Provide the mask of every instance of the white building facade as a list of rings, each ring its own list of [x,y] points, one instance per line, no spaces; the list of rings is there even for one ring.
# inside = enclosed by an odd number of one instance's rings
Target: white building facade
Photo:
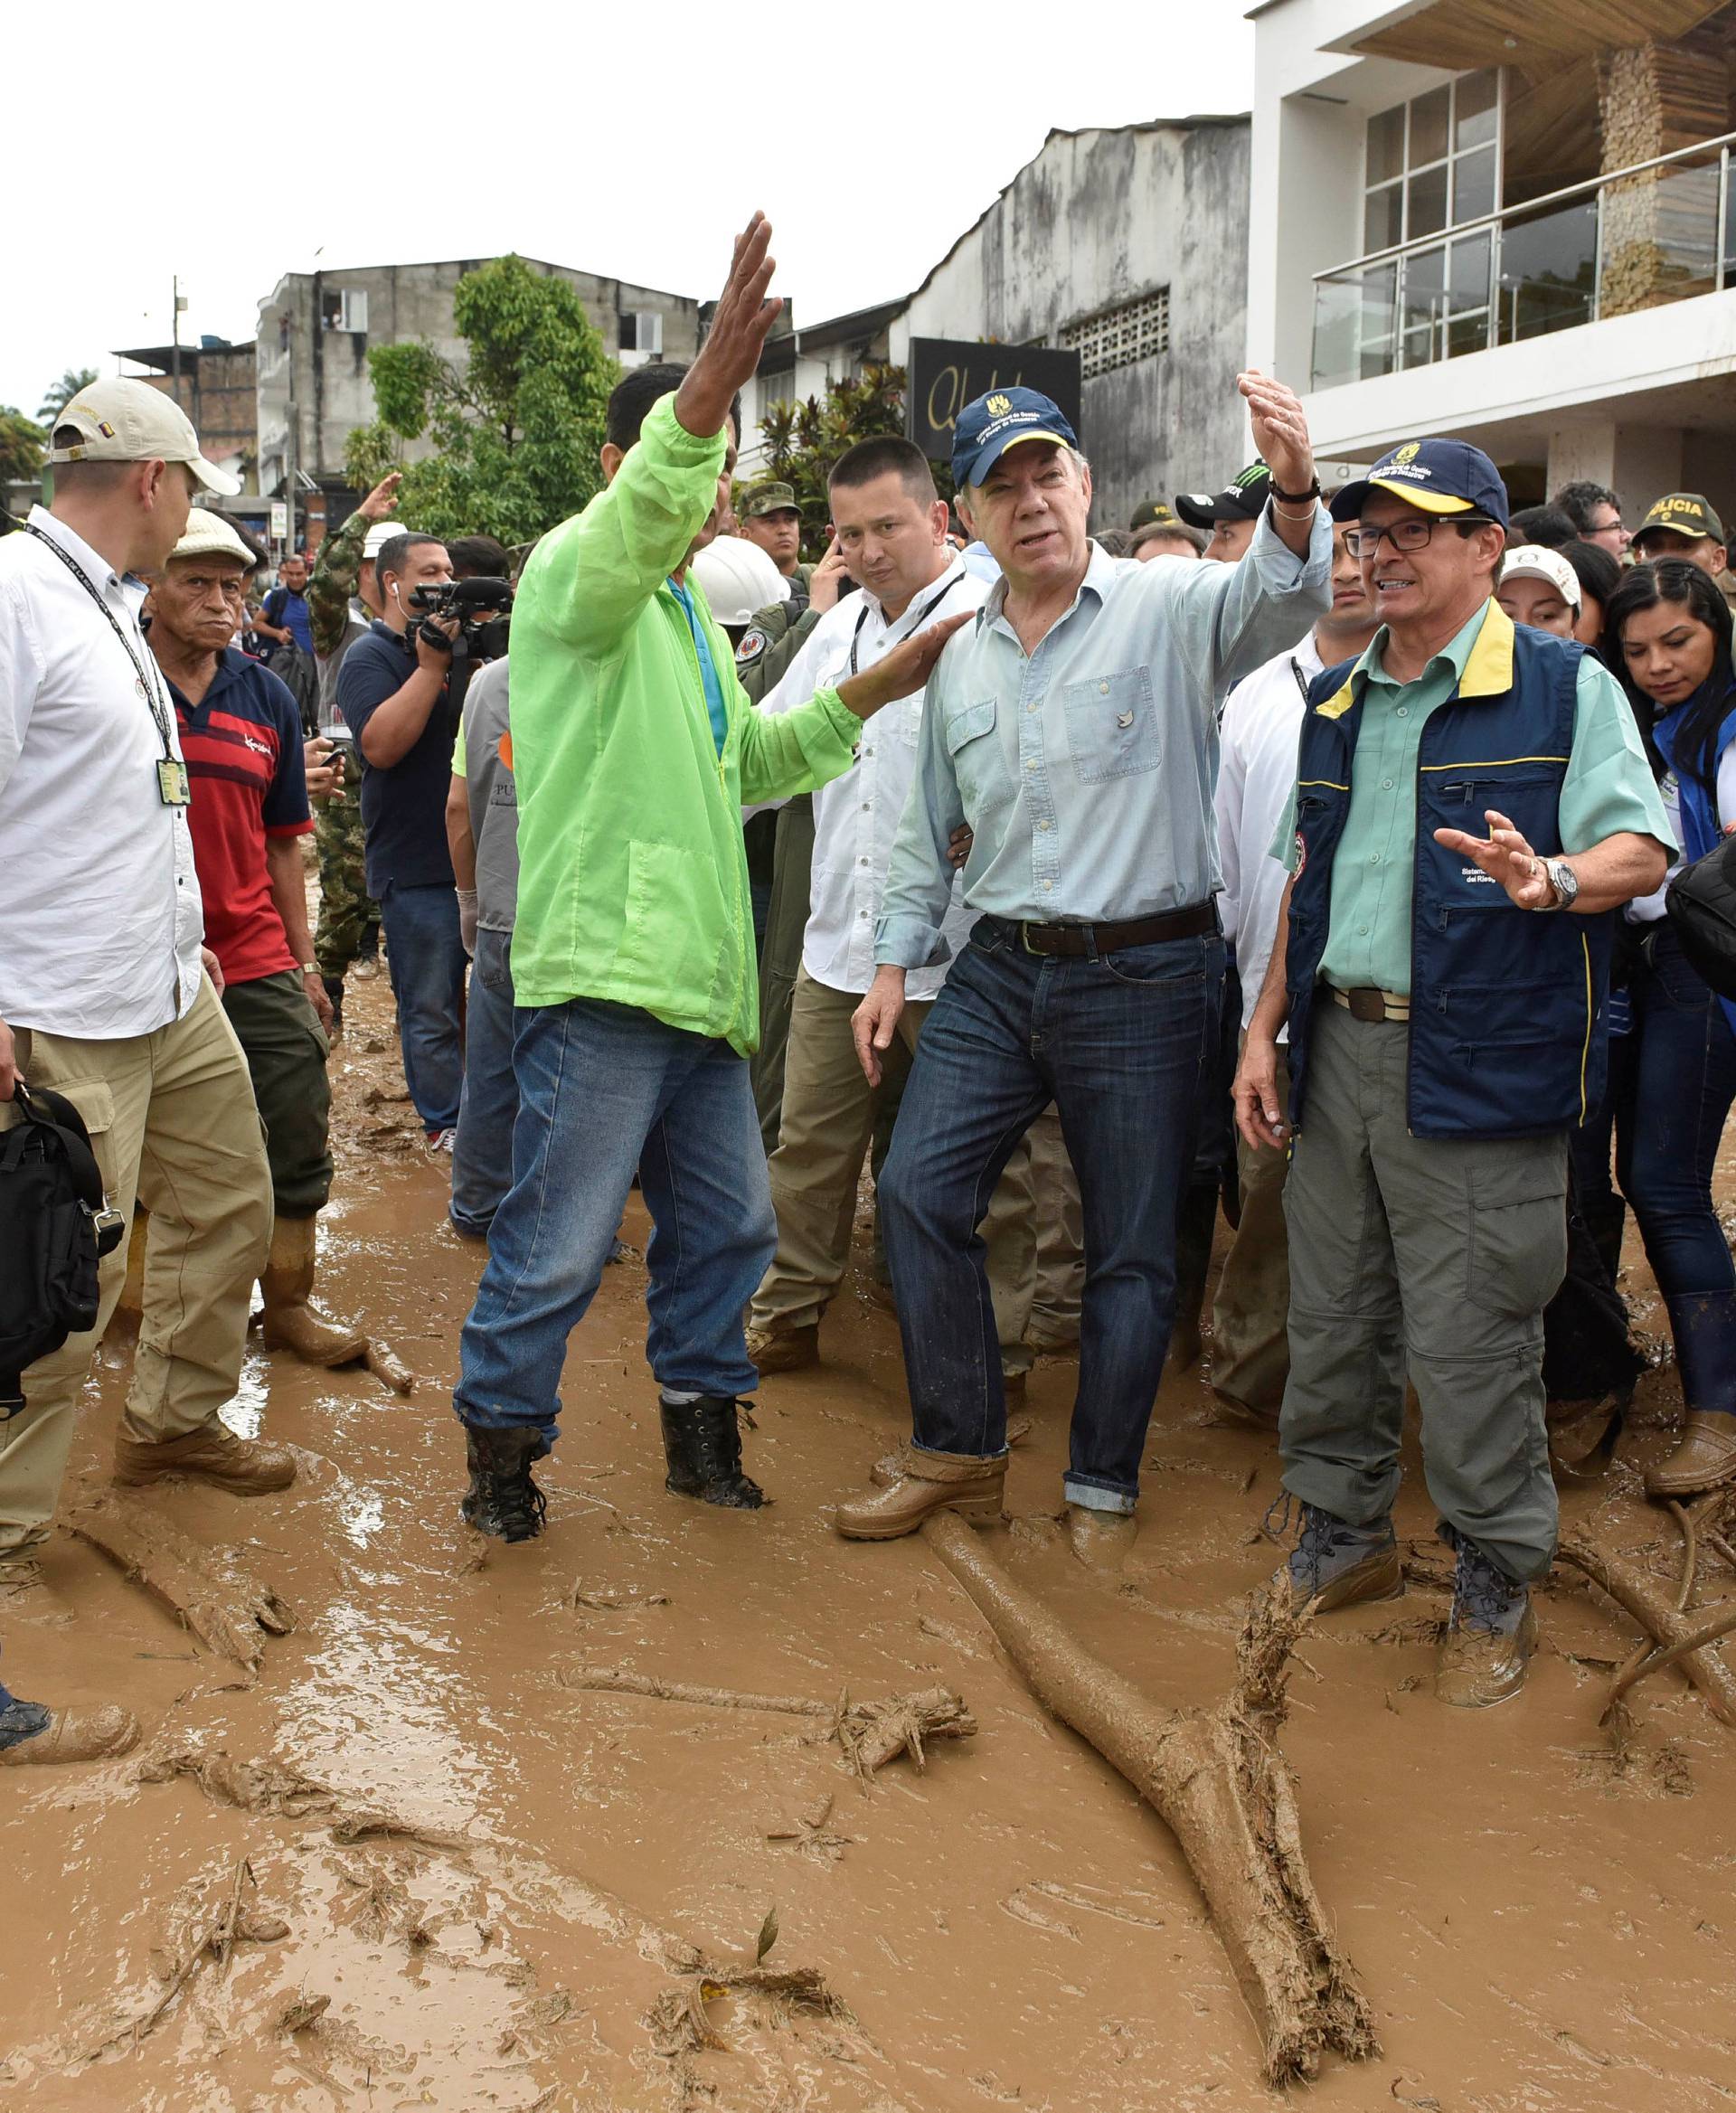
[[[1323,458],[1367,462],[1393,441],[1428,432],[1482,445],[1505,473],[1516,504],[1533,503],[1571,478],[1590,478],[1618,490],[1631,522],[1659,494],[1685,485],[1727,508],[1736,497],[1736,215],[1731,212],[1736,5],[1697,0],[1648,0],[1640,7],[1587,6],[1579,0],[1514,0],[1498,8],[1467,0],[1269,0],[1258,7],[1249,242],[1248,357],[1305,391],[1311,432]]]

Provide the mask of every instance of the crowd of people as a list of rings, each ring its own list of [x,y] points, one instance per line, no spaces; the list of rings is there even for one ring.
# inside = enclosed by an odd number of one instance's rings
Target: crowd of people
[[[815,1363],[847,1259],[863,1161],[874,1178],[877,1272],[901,1330],[912,1429],[835,1507],[840,1535],[897,1539],[939,1510],[997,1518],[1033,1358],[1076,1350],[1079,1374],[1061,1496],[1080,1560],[1118,1570],[1137,1534],[1141,1454],[1163,1373],[1198,1366],[1219,1212],[1231,1228],[1210,1320],[1209,1380],[1222,1418],[1277,1439],[1278,1583],[1322,1611],[1403,1590],[1393,1520],[1407,1381],[1420,1403],[1425,1480],[1457,1570],[1435,1689],[1462,1707],[1514,1693],[1537,1640],[1530,1591],[1554,1552],[1558,1477],[1601,1470],[1639,1371],[1616,1280],[1629,1205],[1669,1312],[1686,1420],[1647,1488],[1673,1498],[1736,1480],[1736,1279],[1710,1179],[1736,1084],[1736,1012],[1695,974],[1664,913],[1671,878],[1736,826],[1730,573],[1721,521],[1703,495],[1665,494],[1629,535],[1615,493],[1582,482],[1517,514],[1490,458],[1462,441],[1415,439],[1323,495],[1298,399],[1265,375],[1238,377],[1259,458],[1214,493],[1184,494],[1093,538],[1091,467],[1059,405],[1023,387],[980,397],[957,420],[949,503],[913,443],[869,438],[831,467],[824,556],[788,484],[733,490],[741,398],[777,311],[766,222],[755,216],[693,364],[633,369],[609,397],[599,496],[524,553],[397,521],[395,476],[257,600],[263,553],[218,501],[234,491],[172,401],[139,382],[94,383],[56,417],[51,503],[0,545],[0,854],[37,907],[0,919],[0,1104],[20,1080],[64,1093],[89,1127],[110,1202],[131,1220],[141,1322],[113,1471],[129,1487],[187,1475],[253,1496],[293,1481],[289,1449],[228,1428],[256,1284],[268,1345],[328,1365],[368,1354],[367,1332],[315,1301],[318,1217],[332,1186],[326,1061],[351,974],[390,973],[406,1084],[431,1153],[450,1163],[449,1228],[486,1250],[452,1396],[467,1453],[462,1518],[508,1542],[541,1533],[568,1344],[613,1259],[632,1185],[649,1211],[647,1354],[675,1495],[758,1509],[740,1420],[761,1378]],[[125,1247],[102,1263],[97,1325],[24,1373],[25,1404],[0,1427],[0,1583],[23,1590],[57,1506],[80,1389],[127,1275]],[[90,1758],[137,1737],[124,1707],[59,1711],[0,1692],[0,1764]],[[303,837],[313,835],[320,908],[310,930]]]

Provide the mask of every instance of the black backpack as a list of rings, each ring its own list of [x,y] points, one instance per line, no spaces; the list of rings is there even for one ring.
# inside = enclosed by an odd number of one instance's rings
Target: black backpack
[[[1727,838],[1678,873],[1666,891],[1665,904],[1671,925],[1689,963],[1718,996],[1736,1001],[1736,836]]]
[[[99,1313],[99,1260],[118,1243],[126,1221],[108,1206],[84,1119],[64,1096],[18,1082],[13,1102],[22,1119],[0,1137],[0,1421],[8,1420],[24,1406],[20,1375],[28,1365],[61,1346],[70,1335],[94,1328]]]

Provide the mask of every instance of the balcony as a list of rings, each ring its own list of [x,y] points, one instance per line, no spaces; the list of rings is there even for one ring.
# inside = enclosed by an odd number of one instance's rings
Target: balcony
[[[1339,387],[1736,286],[1736,217],[1731,211],[1731,152],[1734,132],[1372,254],[1315,276],[1312,388]]]

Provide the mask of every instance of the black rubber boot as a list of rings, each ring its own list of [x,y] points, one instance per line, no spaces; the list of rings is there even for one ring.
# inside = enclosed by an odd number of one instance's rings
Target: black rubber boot
[[[547,1501],[531,1476],[531,1465],[549,1449],[540,1429],[486,1430],[466,1426],[469,1487],[460,1505],[465,1522],[482,1533],[514,1543],[534,1538],[543,1531]]]
[[[343,1008],[344,994],[344,983],[343,977],[322,977],[323,986],[333,1011],[333,1035],[340,1034],[343,1029]]]
[[[673,1494],[697,1497],[706,1503],[728,1508],[760,1508],[766,1500],[760,1487],[742,1471],[738,1401],[731,1397],[701,1397],[688,1403],[675,1403],[661,1396],[659,1403],[667,1467],[665,1487]]]

